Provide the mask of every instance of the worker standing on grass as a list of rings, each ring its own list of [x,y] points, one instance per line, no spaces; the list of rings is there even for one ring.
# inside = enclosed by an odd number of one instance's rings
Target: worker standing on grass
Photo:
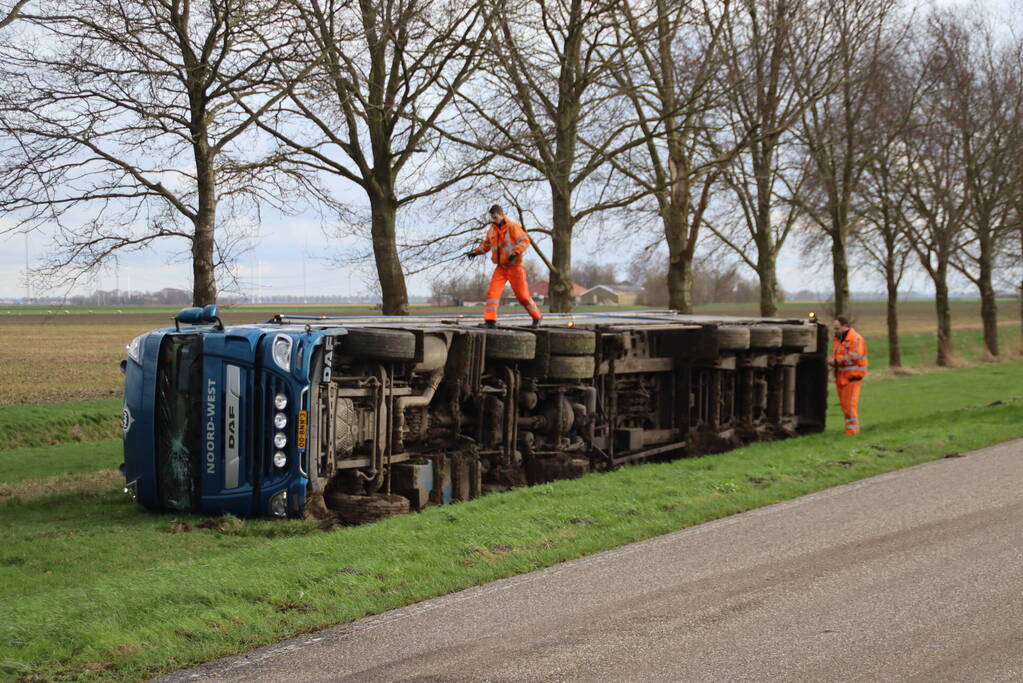
[[[868,369],[868,357],[866,343],[863,337],[850,326],[848,318],[843,315],[838,315],[833,322],[834,340],[834,356],[829,362],[834,368],[839,399],[845,418],[845,434],[850,435],[858,434],[860,430],[858,418],[858,405],[861,383]]]
[[[465,254],[470,259],[490,251],[492,260],[497,266],[492,276],[486,295],[484,318],[486,327],[496,327],[497,311],[505,283],[510,282],[513,292],[521,305],[526,309],[533,321],[532,326],[539,327],[542,316],[538,307],[530,295],[523,262],[524,253],[531,243],[522,226],[506,217],[501,206],[495,204],[488,209],[491,221],[487,232],[479,246]]]

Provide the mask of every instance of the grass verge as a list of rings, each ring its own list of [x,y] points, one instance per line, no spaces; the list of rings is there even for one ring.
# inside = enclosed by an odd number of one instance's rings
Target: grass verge
[[[98,481],[36,497],[15,497],[0,504],[0,672],[14,678],[134,680],[489,581],[538,568],[854,480],[1017,437],[1023,437],[1023,361],[868,382],[863,391],[863,435],[846,439],[834,423],[827,433],[776,443],[758,444],[721,455],[625,468],[616,472],[518,490],[363,527],[321,532],[313,522],[246,521],[153,515],[125,502],[120,492]]]
[[[6,406],[0,407],[0,449],[9,449],[79,442],[88,442],[121,437],[120,416],[122,404],[120,400],[92,400],[72,402]]]
[[[54,479],[63,479],[108,470],[115,470],[123,460],[122,440],[118,439],[76,444],[66,444],[58,446],[22,448],[0,450],[0,499],[2,501],[4,487],[23,482],[42,483]]]

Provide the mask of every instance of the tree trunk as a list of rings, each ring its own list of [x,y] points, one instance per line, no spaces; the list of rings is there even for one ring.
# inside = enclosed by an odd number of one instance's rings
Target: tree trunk
[[[766,249],[761,249],[758,255],[757,268],[760,284],[760,314],[764,317],[775,317],[777,313],[777,292],[776,259],[773,251]]]
[[[946,367],[951,365],[953,356],[951,324],[951,315],[947,280],[943,277],[935,278],[935,301],[937,320],[937,350],[936,365]],[[944,275],[943,268],[940,273]]]
[[[765,139],[760,144],[760,154],[753,155],[752,163],[757,191],[756,201],[755,230],[755,243],[758,251],[756,268],[760,283],[760,315],[766,317],[774,317],[777,313],[777,285],[775,245],[772,236],[772,219],[771,210],[772,188],[771,179],[773,152],[773,142]]]
[[[997,314],[997,307],[994,289],[990,279],[990,272],[986,282],[982,281],[980,289],[981,303],[981,314],[983,325],[985,348],[992,357],[999,357],[999,348]]]
[[[693,313],[692,277],[696,230],[690,231],[690,221],[696,221],[690,215],[691,202],[690,165],[683,142],[677,133],[673,131],[668,138],[668,167],[670,182],[669,193],[663,202],[661,213],[669,254],[667,281],[670,308],[686,314]],[[667,62],[670,58],[670,50],[662,50],[662,69],[669,73],[672,66]],[[659,16],[664,15],[663,3],[659,3]],[[669,120],[674,126],[674,117]],[[662,44],[667,39],[662,37]],[[669,102],[674,106],[674,99]]]
[[[898,291],[898,284],[894,272],[894,264],[888,263],[886,267],[886,277],[887,293],[886,316],[887,331],[889,346],[889,368],[902,368],[901,350],[898,332],[898,313],[897,309]]]
[[[981,313],[983,328],[985,348],[992,357],[998,357],[999,353],[997,311],[993,281],[993,246],[990,238],[980,240],[980,253],[978,287],[980,292],[981,302]]]
[[[396,246],[396,233],[395,229],[397,205],[393,192],[388,194],[382,193],[370,197],[371,211],[371,234],[376,267],[382,294],[382,312],[386,315],[409,315],[407,289]]]
[[[193,290],[192,300],[193,306],[204,306],[216,303],[217,297],[214,262],[217,193],[216,173],[205,136],[199,136],[193,148],[196,165],[197,187],[197,212],[193,221],[194,235],[192,240]]]
[[[673,310],[689,315],[693,312],[692,283],[693,276],[692,261],[683,255],[670,255],[667,280],[669,295],[669,307]]]
[[[570,199],[563,196],[556,184],[551,182],[553,211],[552,220],[552,264],[555,268],[550,272],[549,283],[550,311],[558,313],[566,313],[572,310],[575,304],[571,274],[572,222]]]
[[[844,226],[837,224],[833,227],[832,236],[833,281],[834,291],[834,302],[835,314],[849,314],[850,295],[849,290],[849,271],[846,246],[846,231]]]
[[[662,218],[669,254],[667,281],[670,308],[686,314],[693,313],[692,282],[693,273],[692,266],[694,248],[688,241],[688,232],[684,214],[676,203],[672,202],[666,205]]]

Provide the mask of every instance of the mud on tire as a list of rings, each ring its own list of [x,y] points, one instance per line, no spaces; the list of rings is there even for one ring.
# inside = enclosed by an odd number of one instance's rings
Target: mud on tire
[[[529,360],[534,358],[536,349],[536,338],[532,333],[507,330],[497,330],[491,329],[485,331],[486,343],[486,357],[491,359],[506,360]]]
[[[594,332],[588,330],[555,328],[538,330],[536,334],[545,339],[549,353],[553,355],[592,355],[596,348],[596,336]]]
[[[816,347],[817,341],[816,326],[792,325],[782,325],[783,343],[784,347],[794,347],[807,348]]]
[[[550,378],[561,379],[582,379],[594,377],[595,362],[593,356],[585,356],[551,355],[549,361],[547,374]]]
[[[782,346],[783,340],[783,334],[782,330],[779,326],[755,325],[750,328],[750,348],[778,348]]]
[[[719,326],[716,330],[716,338],[719,350],[747,350],[750,346],[750,328],[743,326],[735,326],[728,325],[724,326]]]
[[[324,500],[328,508],[336,513],[342,523],[354,525],[374,522],[392,516],[408,513],[411,508],[411,502],[406,498],[393,494],[355,495],[336,492],[325,493]]]
[[[373,329],[360,328],[348,328],[348,334],[343,337],[341,343],[342,352],[347,355],[378,360],[405,361],[412,360],[415,355],[415,337],[412,332],[401,330]]]

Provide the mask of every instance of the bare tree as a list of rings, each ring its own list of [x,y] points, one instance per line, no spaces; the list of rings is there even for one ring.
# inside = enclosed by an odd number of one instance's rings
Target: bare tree
[[[921,264],[934,284],[937,322],[937,365],[946,367],[954,362],[949,294],[949,279],[953,258],[962,247],[965,236],[964,226],[971,199],[965,168],[963,139],[950,123],[956,112],[955,90],[966,87],[969,75],[955,58],[967,37],[947,12],[937,11],[929,16],[924,39],[924,50],[916,65],[917,75],[923,82],[920,101],[915,110],[911,125],[906,128],[903,147],[906,172],[903,176],[912,211],[906,225],[911,244]]]
[[[13,22],[21,16],[22,9],[28,4],[29,0],[17,0],[8,8],[0,5],[0,30]]]
[[[1019,294],[1020,320],[1020,331],[1018,351],[1023,356],[1023,112],[1018,107],[1014,109],[1016,121],[1010,128],[1011,133],[1007,145],[1007,156],[1015,162],[1011,175],[1015,180],[1010,191],[1013,220],[1007,246],[1001,255],[1002,260],[1005,265],[1003,272],[1011,279],[1014,273],[1016,277],[1014,284]],[[1023,80],[1023,37],[1017,36],[1009,52],[1010,57],[1006,61],[1006,76],[1013,79],[1016,89]],[[1011,248],[1015,239],[1016,249]]]
[[[893,78],[882,82],[891,86],[877,90],[886,90],[887,99],[878,100],[886,105],[880,108],[883,119],[876,117],[874,151],[869,154],[870,161],[865,169],[863,181],[859,188],[859,212],[863,222],[856,232],[855,245],[851,251],[854,255],[862,254],[868,267],[875,271],[884,279],[886,290],[886,323],[889,348],[889,366],[894,369],[902,367],[898,314],[898,294],[913,247],[909,245],[906,225],[909,206],[908,188],[902,179],[904,153],[902,145],[903,127],[909,118],[898,108],[898,89],[907,85],[905,80]]]
[[[615,264],[604,262],[590,261],[579,263],[573,267],[573,278],[576,284],[588,289],[597,285],[609,285],[618,283]]]
[[[827,239],[831,252],[835,311],[847,313],[849,304],[849,242],[855,223],[854,196],[870,161],[870,155],[878,149],[872,144],[877,133],[872,109],[885,103],[876,99],[875,84],[886,77],[882,66],[902,48],[903,32],[891,25],[897,9],[897,0],[852,0],[834,4],[831,40],[834,57],[834,73],[826,72],[824,77],[837,77],[838,83],[834,91],[811,101],[795,130],[812,163],[811,185],[816,191],[793,197],[810,221]],[[796,82],[795,87],[805,88],[805,84]]]
[[[47,268],[50,273],[70,280],[99,266],[116,251],[142,248],[166,237],[188,242],[193,271],[193,302],[198,305],[217,301],[215,270],[230,258],[231,240],[217,234],[221,206],[231,214],[260,201],[278,201],[281,191],[266,166],[258,165],[239,143],[239,137],[252,126],[253,118],[234,104],[249,97],[265,108],[278,96],[263,84],[270,64],[254,31],[260,27],[263,41],[281,6],[274,0],[212,0],[194,5],[188,0],[48,0],[22,19],[35,25],[33,36],[0,48],[5,87],[0,95],[0,132],[4,137],[0,207],[18,217],[15,230],[44,225],[57,226],[57,250]],[[286,45],[286,34],[272,39]]]
[[[399,211],[460,182],[486,163],[486,157],[475,159],[438,179],[430,180],[431,166],[445,166],[439,130],[454,95],[476,69],[490,16],[484,1],[462,3],[451,0],[292,0],[291,4],[305,41],[305,54],[298,60],[281,64],[281,76],[295,81],[295,73],[314,65],[310,78],[290,89],[289,97],[274,117],[267,117],[259,124],[291,152],[286,163],[305,172],[325,173],[355,184],[364,192],[370,206],[370,233],[385,315],[408,315],[408,296],[398,246],[397,224]]]
[[[1011,48],[998,45],[993,28],[985,17],[969,22],[961,18],[964,41],[950,44],[948,57],[962,73],[956,88],[949,93],[952,98],[949,124],[957,133],[962,148],[965,191],[969,201],[964,224],[966,235],[962,247],[953,256],[952,265],[979,289],[985,348],[992,358],[999,355],[997,311],[994,276],[998,254],[1010,234],[1014,219],[1013,193],[1018,185],[1019,159],[1005,152],[1019,135],[1023,92],[1013,65],[1015,56]]]
[[[607,160],[642,143],[628,117],[623,116],[611,73],[620,66],[622,49],[613,39],[617,0],[511,0],[499,4],[480,78],[458,103],[468,133],[450,137],[472,148],[499,157],[505,165],[493,172],[512,204],[535,219],[538,211],[523,210],[522,194],[532,185],[545,185],[550,197],[550,228],[543,227],[540,220],[530,220],[529,230],[551,236],[550,281],[551,311],[570,311],[574,303],[571,284],[572,240],[576,225],[603,212],[630,204],[642,192],[621,187],[616,174],[607,167]]]
[[[673,2],[659,0],[641,3],[626,1],[621,3],[622,20],[616,32],[621,45],[634,45],[633,54],[626,67],[613,72],[628,103],[644,141],[643,146],[609,159],[611,164],[652,198],[668,250],[667,286],[669,307],[684,312],[693,312],[693,267],[698,239],[721,165],[731,159],[747,143],[743,140],[724,152],[707,144],[708,113],[723,103],[714,75],[721,62],[717,46],[731,4]]]
[[[799,195],[808,178],[809,165],[792,151],[791,128],[808,107],[836,86],[828,40],[833,19],[830,4],[813,0],[740,0],[726,25],[721,44],[724,67],[720,72],[723,92],[728,93],[727,106],[723,108],[724,128],[717,136],[723,149],[748,139],[749,143],[722,175],[736,199],[738,220],[711,227],[712,231],[754,269],[760,279],[761,315],[776,316],[779,294],[776,270],[777,256],[796,222],[797,212],[791,198]]]

